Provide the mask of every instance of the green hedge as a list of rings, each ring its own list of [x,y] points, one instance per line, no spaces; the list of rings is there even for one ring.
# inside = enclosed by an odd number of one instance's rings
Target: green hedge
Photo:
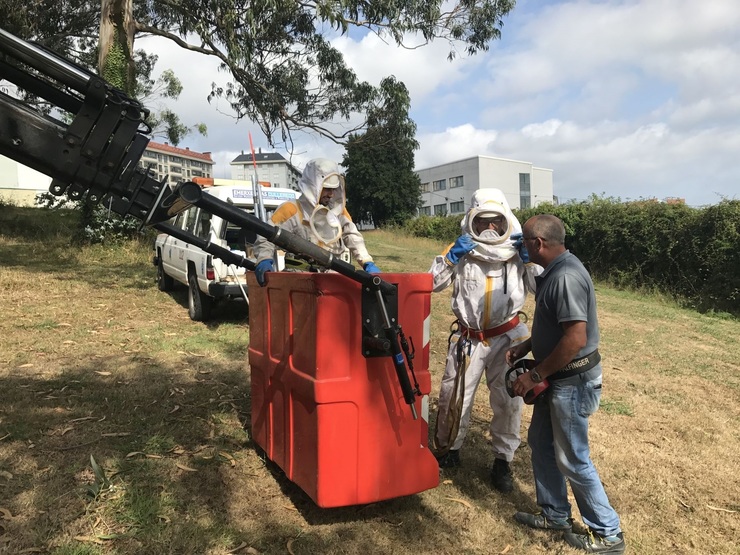
[[[595,278],[621,287],[653,289],[671,295],[684,304],[702,310],[724,311],[740,316],[740,200],[725,200],[716,205],[700,208],[692,208],[682,204],[669,204],[651,201],[623,202],[618,199],[592,197],[589,201],[560,205],[542,204],[535,208],[514,211],[522,223],[535,214],[552,213],[561,218],[566,226],[566,246],[581,259]],[[452,242],[459,233],[460,216],[445,217],[421,217],[407,223],[406,229],[413,234]]]
[[[460,225],[462,218],[461,214],[456,216],[421,216],[407,221],[404,225],[404,230],[408,233],[414,236],[436,239],[452,243],[460,235],[461,229]]]

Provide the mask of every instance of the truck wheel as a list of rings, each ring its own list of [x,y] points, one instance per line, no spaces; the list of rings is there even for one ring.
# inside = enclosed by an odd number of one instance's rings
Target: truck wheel
[[[188,302],[189,315],[192,320],[197,321],[206,321],[209,317],[212,304],[212,300],[209,296],[204,294],[199,288],[197,280],[197,276],[195,272],[191,272],[188,276],[189,289]]]
[[[173,278],[165,273],[161,256],[160,255],[157,267],[157,283],[159,291],[167,292],[173,290],[175,283]]]

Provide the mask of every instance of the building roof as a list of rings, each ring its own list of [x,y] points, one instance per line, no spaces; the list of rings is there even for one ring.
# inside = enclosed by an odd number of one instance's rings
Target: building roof
[[[527,164],[532,165],[534,169],[546,171],[553,171],[552,169],[536,167],[531,162],[498,157],[487,155],[477,155],[451,161],[433,166],[415,169],[416,173],[423,171],[435,170],[435,169],[459,163],[466,162],[470,160],[476,160],[480,161],[482,159],[494,160],[506,162],[512,162],[522,164]]]
[[[287,161],[280,153],[264,153],[260,152],[255,153],[255,161],[259,163],[262,162],[283,162],[287,163]],[[252,163],[253,161],[251,153],[245,153],[243,152],[233,160],[230,164],[237,164]]]
[[[211,164],[215,163],[211,156],[211,152],[206,152],[202,153],[190,150],[189,148],[182,149],[182,148],[172,146],[166,143],[164,144],[151,141],[147,144],[147,148],[155,151],[168,153],[202,160]]]

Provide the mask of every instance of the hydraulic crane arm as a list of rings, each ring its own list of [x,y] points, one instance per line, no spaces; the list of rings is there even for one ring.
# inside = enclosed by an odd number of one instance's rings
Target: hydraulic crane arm
[[[0,28],[0,153],[53,178],[49,192],[92,203],[103,202],[119,215],[136,217],[146,225],[156,227],[170,233],[173,229],[164,222],[190,206],[195,205],[266,238],[278,246],[305,256],[360,283],[370,291],[375,292],[387,342],[382,341],[384,353],[391,357],[406,401],[416,419],[414,403],[416,392],[411,386],[404,358],[410,363],[413,356],[403,344],[401,328],[390,321],[383,295],[395,295],[396,287],[377,276],[357,269],[314,244],[269,224],[210,195],[203,195],[200,187],[192,182],[181,183],[174,190],[151,177],[138,163],[149,141],[148,110],[139,103],[94,74],[46,49],[18,38]],[[23,101],[21,94],[13,95],[2,87],[3,80],[51,106],[47,113],[33,108]],[[207,250],[211,245],[182,230],[179,238],[192,241],[218,257],[225,253]],[[249,260],[232,261],[249,268]]]

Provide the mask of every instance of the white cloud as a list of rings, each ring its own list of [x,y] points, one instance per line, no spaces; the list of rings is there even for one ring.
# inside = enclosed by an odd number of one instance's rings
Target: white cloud
[[[416,167],[421,168],[431,167],[455,160],[486,153],[489,149],[489,145],[496,139],[497,132],[477,129],[470,124],[466,124],[461,126],[447,129],[441,132],[422,135],[419,139],[423,144],[421,152],[415,157]]]
[[[461,55],[457,56],[454,62],[447,62],[447,56],[452,46],[445,40],[437,40],[425,45],[419,37],[410,36],[404,37],[404,43],[408,47],[399,47],[393,42],[384,41],[375,34],[367,34],[357,42],[346,36],[335,39],[332,43],[343,54],[348,65],[354,69],[359,78],[377,86],[385,76],[393,75],[405,82],[414,100],[420,103],[440,88],[464,79],[470,70],[481,62],[478,58]]]

